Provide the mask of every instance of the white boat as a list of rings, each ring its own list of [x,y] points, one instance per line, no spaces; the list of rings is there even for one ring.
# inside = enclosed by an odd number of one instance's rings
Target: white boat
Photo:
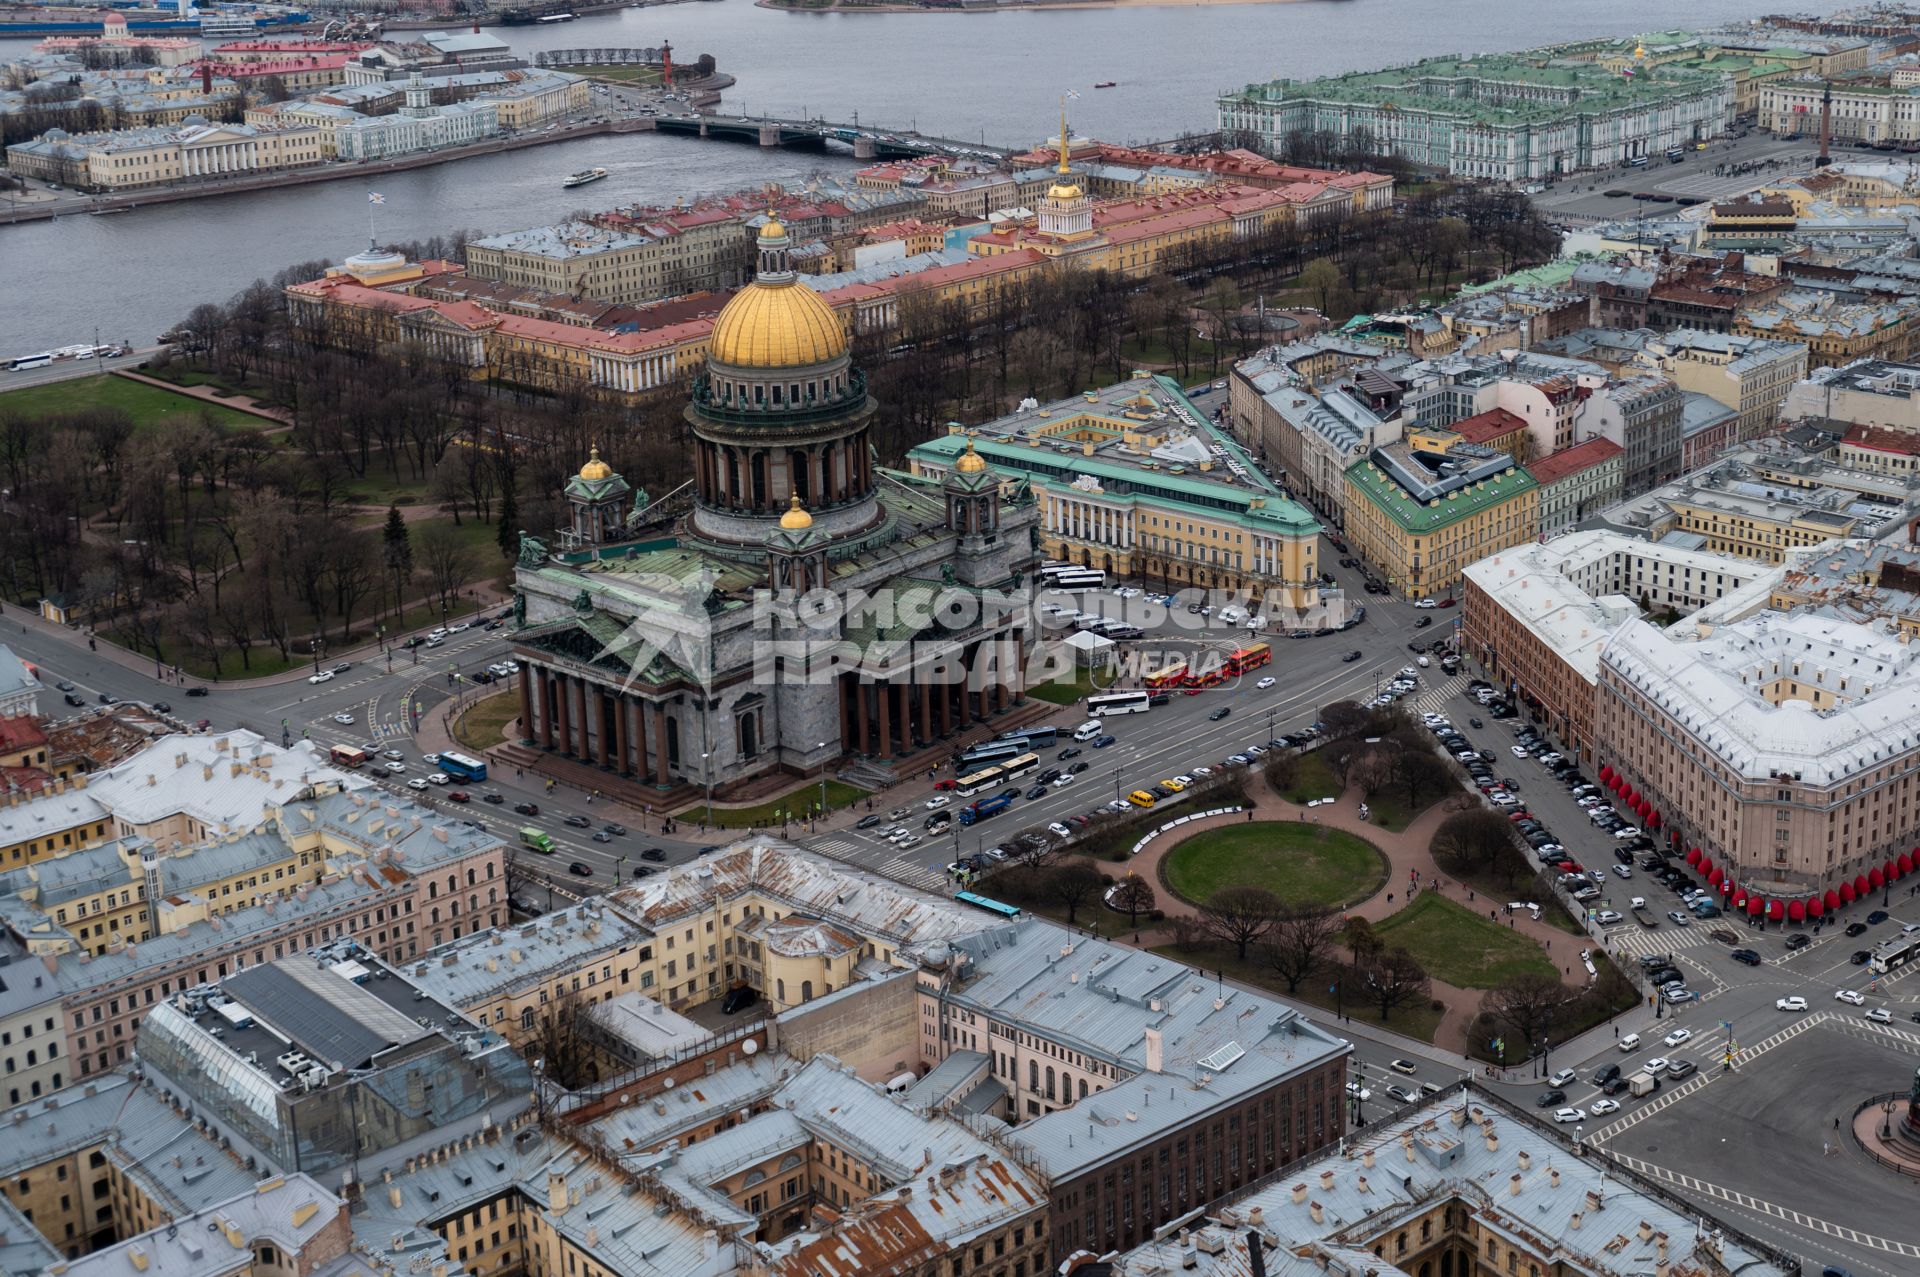
[[[595,167],[574,173],[564,180],[563,186],[569,189],[585,185],[606,178],[609,174],[609,170],[603,167]]]

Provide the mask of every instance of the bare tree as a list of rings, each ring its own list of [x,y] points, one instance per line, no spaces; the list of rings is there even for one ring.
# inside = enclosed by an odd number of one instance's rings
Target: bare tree
[[[1362,964],[1377,953],[1384,947],[1384,943],[1374,932],[1370,922],[1366,918],[1355,915],[1347,918],[1340,932],[1340,940],[1349,950],[1356,965]]]
[[[1089,860],[1076,858],[1057,864],[1051,869],[1046,882],[1046,890],[1052,901],[1067,910],[1069,926],[1077,922],[1077,910],[1094,898],[1104,889],[1107,880]]]
[[[1249,948],[1271,930],[1283,909],[1282,901],[1270,891],[1256,886],[1231,886],[1218,889],[1199,907],[1199,918],[1209,934],[1220,940],[1234,945],[1239,959],[1244,962]]]
[[[1363,798],[1370,800],[1393,779],[1395,750],[1376,746],[1368,749],[1349,761],[1345,774],[1347,782],[1358,788]]]
[[[1513,845],[1512,823],[1497,812],[1480,807],[1449,815],[1435,830],[1430,846],[1437,864],[1446,871],[1461,876],[1468,876],[1494,866],[1500,853]]]
[[[1260,954],[1267,967],[1285,982],[1289,994],[1295,993],[1301,982],[1328,963],[1331,951],[1340,933],[1343,918],[1335,911],[1318,905],[1285,910],[1276,920],[1270,933],[1261,944]]]
[[[1546,973],[1528,972],[1510,978],[1486,993],[1481,1004],[1482,1012],[1507,1029],[1530,1050],[1542,1040],[1557,1011],[1573,996],[1558,978]]]
[[[1126,911],[1131,925],[1137,927],[1139,913],[1151,911],[1155,907],[1156,897],[1151,885],[1137,874],[1129,873],[1112,896],[1110,902],[1114,908]]]
[[[598,1081],[600,1076],[599,1054],[588,1031],[587,1017],[591,1006],[579,993],[568,991],[538,1010],[532,1028],[526,1030],[524,1014],[520,1024],[509,1027],[511,1032],[521,1036],[520,1049],[527,1058],[540,1060],[543,1074],[562,1087],[573,1089]]]
[[[414,550],[431,589],[437,597],[444,615],[451,607],[454,599],[471,580],[475,571],[475,557],[469,544],[451,527],[445,524],[429,523],[417,528],[412,538]]]
[[[1394,1009],[1428,995],[1431,987],[1430,977],[1416,959],[1403,947],[1396,947],[1376,954],[1359,966],[1358,971],[1366,990],[1367,997],[1379,1008],[1381,1021],[1385,1021]]]

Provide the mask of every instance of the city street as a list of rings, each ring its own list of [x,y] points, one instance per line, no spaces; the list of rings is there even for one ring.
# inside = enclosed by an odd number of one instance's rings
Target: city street
[[[1709,200],[1730,198],[1792,173],[1806,171],[1817,152],[1817,140],[1783,138],[1755,130],[1745,137],[1713,140],[1705,151],[1688,151],[1678,164],[1656,154],[1645,167],[1616,169],[1564,179],[1533,197],[1533,202],[1549,219],[1574,224],[1623,218],[1671,216],[1680,210],[1678,203],[1633,200],[1632,193],[1651,192]],[[1740,174],[1716,174],[1716,167],[1777,163],[1779,167]],[[1854,154],[1880,158],[1875,152],[1855,152],[1836,146],[1834,154],[1842,159]],[[1615,198],[1603,194],[1611,189],[1627,192]]]

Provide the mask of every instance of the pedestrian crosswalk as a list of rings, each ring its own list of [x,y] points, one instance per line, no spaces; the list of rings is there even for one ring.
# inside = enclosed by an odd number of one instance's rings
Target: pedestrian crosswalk
[[[880,866],[878,872],[887,877],[914,887],[930,890],[946,887],[947,883],[942,874],[921,863],[913,862],[902,856],[895,856]]]
[[[1708,943],[1709,937],[1693,928],[1683,929],[1667,926],[1654,930],[1632,927],[1617,927],[1602,936],[1602,942],[1610,953],[1635,957],[1647,957],[1672,953],[1678,950],[1693,948]]]
[[[810,845],[813,849],[818,850],[836,859],[846,860],[864,849],[861,845],[849,839],[832,837],[822,837],[814,840]]]

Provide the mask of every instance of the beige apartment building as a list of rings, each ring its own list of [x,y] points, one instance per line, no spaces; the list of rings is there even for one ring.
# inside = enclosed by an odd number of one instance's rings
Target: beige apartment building
[[[1660,368],[1683,390],[1705,394],[1738,414],[1736,437],[1742,443],[1771,433],[1779,418],[1781,405],[1807,370],[1808,348],[1804,343],[1683,329],[1666,335]]]
[[[8,166],[18,174],[100,190],[127,190],[177,182],[186,178],[241,174],[315,165],[325,161],[330,146],[324,129],[300,124],[272,130],[243,124],[202,125],[158,126],[73,135],[57,128],[37,139],[7,147]]]

